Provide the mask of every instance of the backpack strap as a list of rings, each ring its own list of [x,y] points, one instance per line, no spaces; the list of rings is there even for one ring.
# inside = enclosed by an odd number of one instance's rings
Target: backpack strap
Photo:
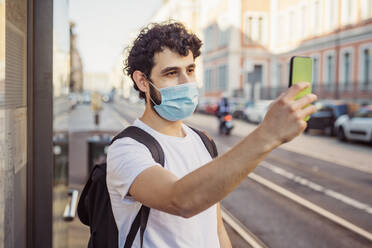
[[[145,131],[140,128],[133,126],[129,126],[111,140],[110,145],[117,139],[127,137],[129,137],[141,143],[147,147],[150,151],[155,161],[160,164],[164,167],[165,160],[164,159],[164,154],[163,150],[158,142],[155,138]],[[142,205],[136,217],[132,224],[129,232],[127,236],[124,248],[130,248],[132,245],[139,228],[140,228],[140,235],[141,247],[143,247],[143,240],[144,232],[146,228],[149,216],[150,208],[146,207],[147,206]]]
[[[216,158],[218,155],[218,153],[216,145],[212,138],[209,137],[206,133],[207,132],[201,131],[190,126],[187,126],[190,128],[199,135],[202,140],[202,141],[210,154],[212,158]]]
[[[117,139],[125,137],[129,137],[145,145],[150,151],[152,155],[152,156],[156,162],[161,164],[164,168],[164,154],[163,150],[158,142],[155,138],[145,131],[140,128],[133,126],[129,126],[111,140],[110,145]]]

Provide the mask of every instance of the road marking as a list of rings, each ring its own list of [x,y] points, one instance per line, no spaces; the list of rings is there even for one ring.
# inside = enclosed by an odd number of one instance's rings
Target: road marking
[[[261,166],[268,169],[277,174],[285,177],[293,181],[302,185],[310,188],[315,191],[320,192],[326,195],[342,202],[348,205],[358,209],[364,211],[369,214],[372,214],[372,207],[367,204],[358,201],[343,194],[334,191],[323,186],[317,184],[309,180],[299,176],[297,176],[285,170],[265,161],[262,161],[260,165]]]
[[[221,213],[223,220],[241,236],[251,247],[256,248],[267,248],[267,246],[258,238],[246,228],[244,224],[243,224],[221,205]]]
[[[372,233],[369,232],[334,214],[328,211],[323,208],[318,206],[307,200],[281,187],[273,183],[254,173],[249,173],[248,177],[257,182],[282,195],[309,209],[338,224],[362,236],[371,241],[372,241]]]
[[[371,241],[372,241],[372,233],[371,233],[364,229],[359,227],[352,223],[344,219],[305,199],[289,191],[278,185],[273,183],[262,177],[252,172],[247,176],[258,183],[263,185],[272,190],[282,195],[287,198],[288,198],[318,214],[340,225],[349,230],[354,232]],[[321,186],[314,183],[310,183],[309,187],[319,190],[325,188]],[[223,148],[222,154],[232,148],[223,144],[218,145]],[[285,175],[289,177],[295,177],[295,175],[286,171],[282,170]],[[269,164],[265,161],[261,161],[260,165]]]

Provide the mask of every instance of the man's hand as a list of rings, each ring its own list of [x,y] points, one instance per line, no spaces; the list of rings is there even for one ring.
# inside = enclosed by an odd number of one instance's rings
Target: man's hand
[[[304,131],[307,125],[306,121],[303,121],[305,117],[316,112],[316,108],[313,104],[305,108],[304,107],[313,102],[318,98],[315,94],[309,94],[295,101],[294,98],[299,92],[309,87],[309,83],[298,83],[295,84],[282,94],[271,104],[263,121],[259,127],[259,128],[264,136],[272,138],[280,144],[282,144],[290,141]]]

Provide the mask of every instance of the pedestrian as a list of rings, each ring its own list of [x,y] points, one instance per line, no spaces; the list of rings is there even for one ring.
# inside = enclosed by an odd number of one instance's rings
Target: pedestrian
[[[220,135],[225,122],[224,117],[231,114],[230,105],[229,99],[225,96],[218,101],[218,106],[216,110],[216,114],[219,124],[219,129]]]
[[[305,117],[315,112],[314,106],[303,107],[317,99],[312,93],[296,101],[292,100],[300,91],[309,86],[305,83],[299,83],[284,92],[270,107],[264,120],[254,131],[244,137],[241,142],[219,157],[212,159],[200,138],[193,130],[183,123],[184,119],[193,113],[198,101],[198,91],[195,72],[195,60],[200,54],[201,40],[181,23],[168,22],[159,24],[152,24],[142,30],[129,49],[124,69],[134,82],[134,87],[139,93],[140,98],[145,99],[145,110],[142,116],[134,121],[132,125],[139,127],[152,135],[160,144],[164,151],[165,161],[164,168],[154,161],[148,149],[142,144],[128,137],[117,139],[109,147],[107,157],[107,186],[119,235],[119,247],[123,248],[131,225],[142,204],[151,209],[143,239],[143,247],[154,247],[167,248],[188,247],[192,248],[201,247],[232,247],[221,218],[220,202],[244,180],[273,149],[299,135],[306,127]],[[139,231],[133,243],[133,247],[140,247]]]

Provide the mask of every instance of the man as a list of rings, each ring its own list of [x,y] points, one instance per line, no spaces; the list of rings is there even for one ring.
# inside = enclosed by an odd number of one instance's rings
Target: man
[[[292,100],[300,91],[309,86],[305,83],[297,84],[282,94],[271,106],[263,122],[232,149],[216,159],[212,160],[200,137],[181,121],[194,112],[198,95],[195,80],[195,58],[200,55],[201,41],[181,24],[177,23],[155,24],[142,30],[130,49],[125,69],[134,82],[134,88],[139,92],[139,96],[145,99],[146,107],[142,116],[132,123],[153,135],[163,148],[165,157],[165,167],[160,166],[153,160],[149,151],[145,146],[129,138],[118,139],[108,148],[107,167],[107,184],[110,195],[113,211],[119,232],[119,247],[123,247],[131,225],[142,204],[151,208],[144,238],[144,247],[174,248],[179,247],[232,247],[222,222],[219,202],[237,187],[273,149],[299,135],[306,127],[305,117],[315,112],[315,106],[303,107],[317,99],[313,93],[296,101]],[[138,232],[133,247],[139,247],[139,234]]]

